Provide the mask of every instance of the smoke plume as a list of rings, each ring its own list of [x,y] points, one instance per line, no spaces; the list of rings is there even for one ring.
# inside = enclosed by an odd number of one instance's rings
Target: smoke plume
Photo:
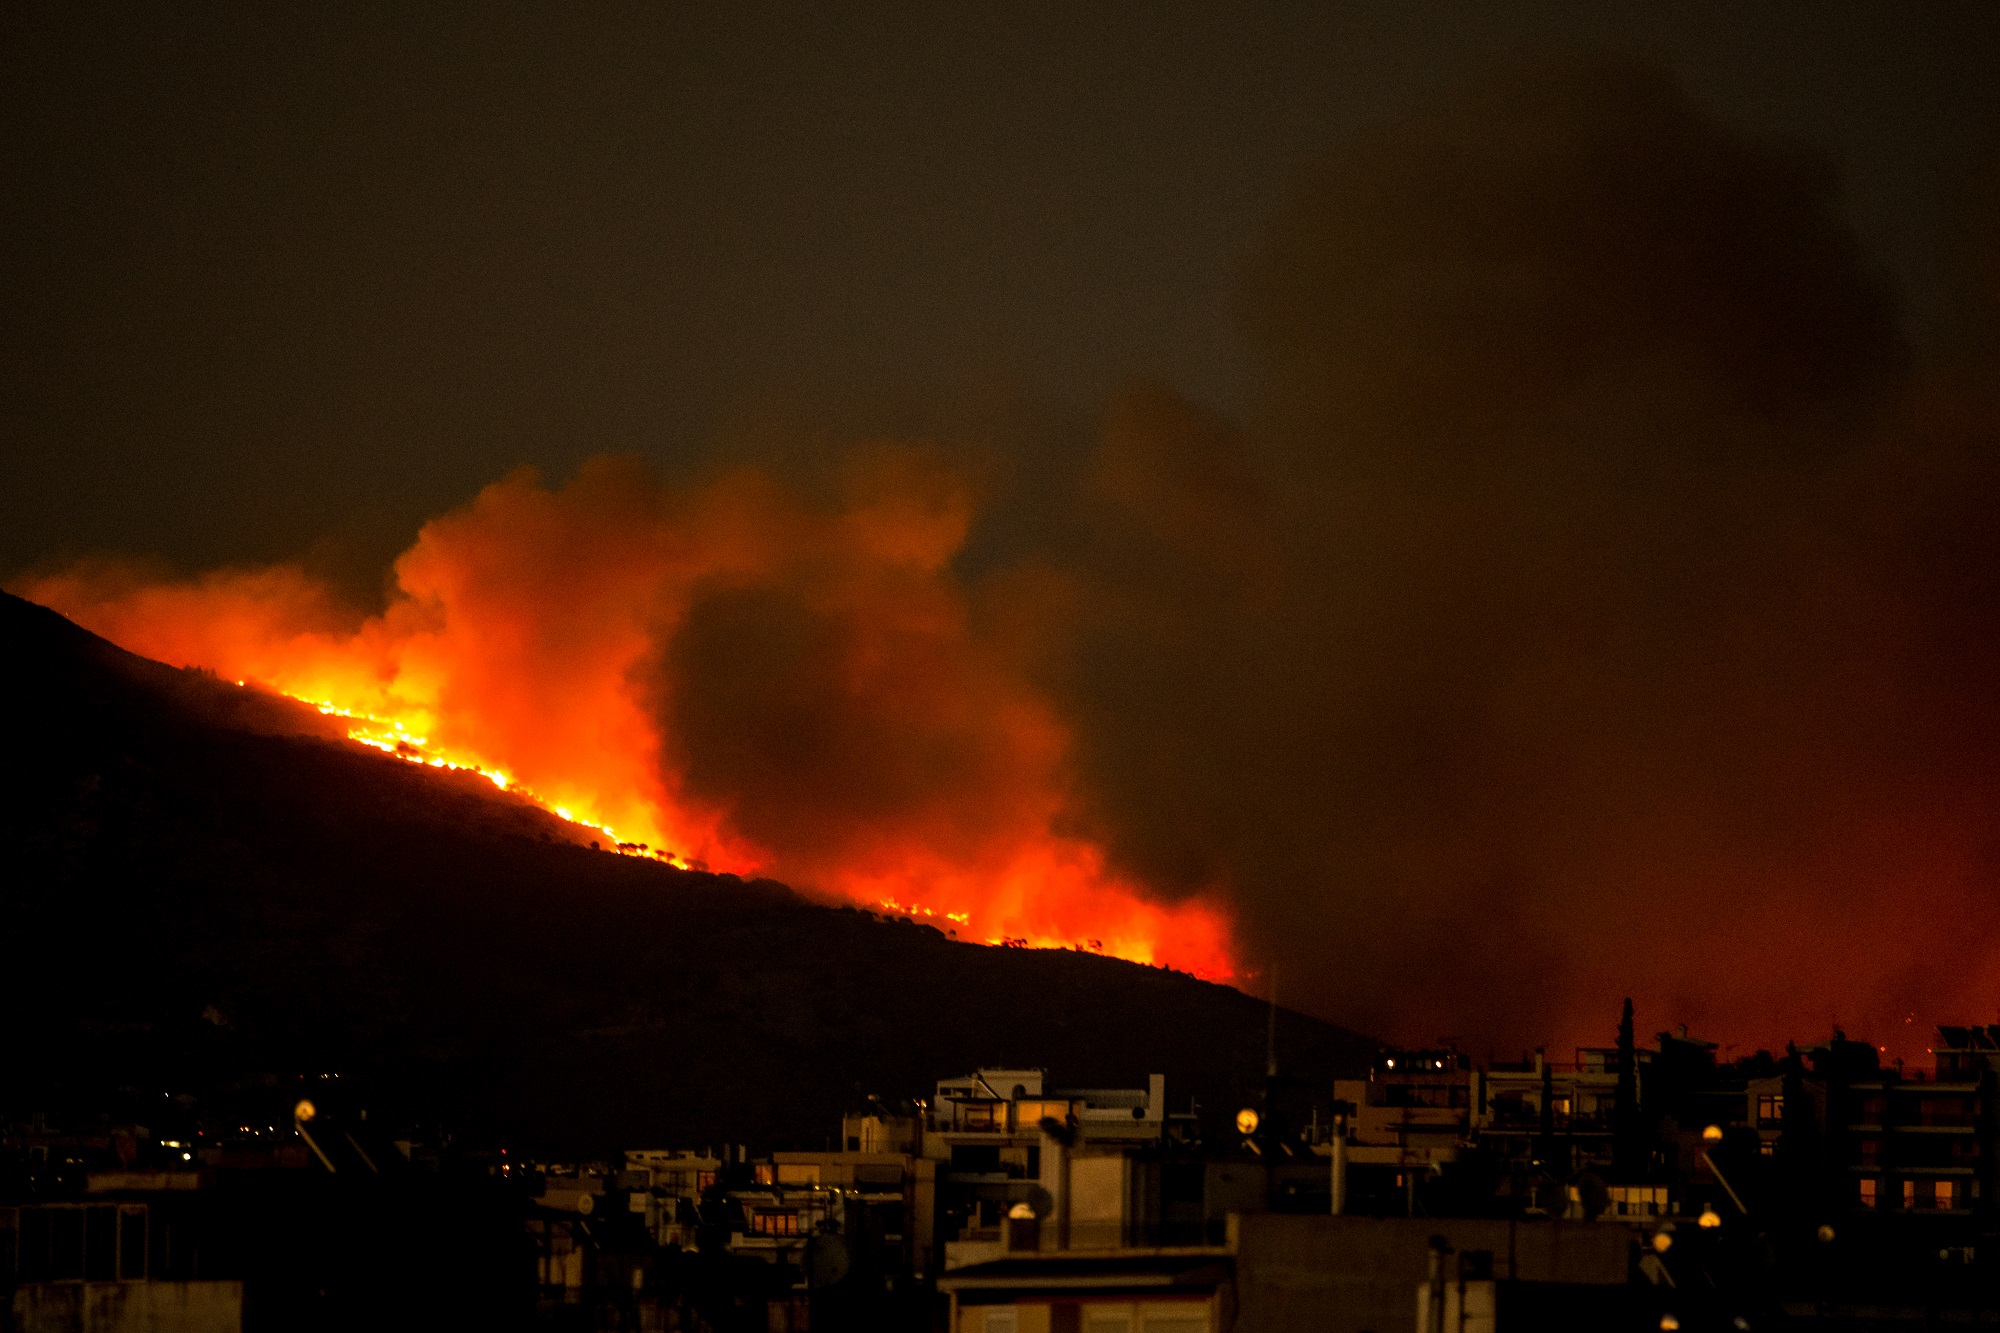
[[[1839,221],[1831,172],[1783,150],[1738,142],[1703,120],[1670,81],[1639,68],[1592,65],[1537,71],[1349,147],[1303,190],[1251,268],[1245,312],[1266,375],[1256,415],[1238,430],[1156,390],[1137,393],[1114,414],[1100,462],[1088,596],[1065,686],[1097,829],[1122,862],[1154,886],[1228,883],[1250,949],[1279,962],[1296,998],[1346,1021],[1415,1039],[1603,1042],[1626,993],[1656,1022],[1689,1022],[1731,1042],[1772,1042],[1846,1022],[1892,1043],[1923,1036],[1908,1020],[1991,1017],[1995,914],[1995,476],[1992,399],[1965,379],[1912,368],[1887,295]]]
[[[1303,187],[1245,273],[1244,320],[1262,374],[1253,410],[1235,422],[1148,384],[1113,403],[1089,461],[1044,488],[1038,540],[969,568],[988,498],[948,453],[914,443],[854,449],[830,495],[754,466],[669,484],[633,460],[599,459],[557,489],[518,473],[428,527],[398,563],[387,612],[364,616],[293,568],[160,581],[98,563],[19,587],[133,649],[420,725],[439,752],[469,754],[635,842],[857,899],[971,917],[971,935],[1098,945],[1215,974],[1280,968],[1287,1002],[1400,1039],[1603,1042],[1628,993],[1646,1021],[1686,1022],[1731,1043],[1820,1034],[1833,1022],[1907,1044],[1913,1022],[1992,1017],[2000,776],[2000,549],[1991,367],[1919,365],[1900,339],[1893,301],[1840,220],[1832,172],[1787,148],[1743,142],[1705,120],[1671,81],[1640,67],[1590,62],[1541,67],[1347,146]]]

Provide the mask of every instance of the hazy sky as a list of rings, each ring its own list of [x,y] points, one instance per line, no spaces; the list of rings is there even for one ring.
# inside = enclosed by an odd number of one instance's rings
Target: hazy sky
[[[563,474],[588,453],[635,448],[673,471],[763,424],[858,435],[964,429],[1012,434],[1058,454],[1089,442],[1116,387],[1142,374],[1233,415],[1248,392],[1235,298],[1244,259],[1310,163],[1527,49],[1555,44],[1638,55],[1671,69],[1707,113],[1734,131],[1808,143],[1838,169],[1847,211],[1876,261],[1894,272],[1921,341],[1947,327],[1953,201],[1995,146],[2000,9],[1990,4],[1331,3],[1252,5],[626,4],[79,5],[28,2],[0,16],[0,572],[100,547],[161,554],[187,565],[306,552],[341,572],[365,571],[406,542],[415,525],[521,461]]]

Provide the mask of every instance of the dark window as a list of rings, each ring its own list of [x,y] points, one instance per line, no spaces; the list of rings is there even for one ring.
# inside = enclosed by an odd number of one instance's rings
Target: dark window
[[[91,1281],[112,1281],[118,1276],[117,1261],[118,1209],[114,1206],[94,1206],[86,1209],[84,1277]]]
[[[82,1279],[85,1274],[84,1251],[85,1247],[84,1210],[75,1206],[46,1209],[49,1221],[49,1261],[47,1279],[57,1281]]]
[[[1953,1126],[1974,1124],[1976,1118],[1973,1109],[1972,1100],[1962,1096],[1945,1095],[1920,1098],[1919,1123],[1926,1125]]]
[[[859,1136],[848,1136],[846,1142],[848,1152],[859,1152],[861,1143]]]
[[[148,1274],[156,1280],[186,1280],[193,1277],[192,1246],[188,1241],[186,1224],[176,1227],[162,1218],[149,1217],[148,1234],[149,1249]]]
[[[953,1170],[963,1172],[993,1173],[999,1171],[999,1147],[995,1145],[953,1145],[951,1156],[951,1166]]]
[[[19,1249],[18,1210],[0,1209],[0,1288],[11,1286],[17,1281]]]
[[[1171,1162],[1164,1165],[1162,1172],[1162,1190],[1165,1201],[1174,1202],[1200,1203],[1203,1197],[1204,1165],[1199,1162]]]
[[[124,1210],[120,1215],[119,1278],[130,1280],[143,1279],[146,1275],[147,1237],[147,1213],[142,1207]]]
[[[50,1210],[42,1208],[23,1208],[20,1214],[18,1272],[20,1281],[26,1283],[46,1281],[51,1275],[52,1222]]]

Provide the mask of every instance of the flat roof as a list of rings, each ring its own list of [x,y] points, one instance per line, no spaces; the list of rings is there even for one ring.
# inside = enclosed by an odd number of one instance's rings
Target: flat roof
[[[1233,1264],[1231,1253],[1225,1247],[1190,1247],[1184,1248],[1086,1252],[1022,1253],[950,1270],[939,1275],[939,1289],[966,1292],[1000,1289],[1075,1290],[1116,1287],[1157,1291],[1211,1287],[1228,1278]]]

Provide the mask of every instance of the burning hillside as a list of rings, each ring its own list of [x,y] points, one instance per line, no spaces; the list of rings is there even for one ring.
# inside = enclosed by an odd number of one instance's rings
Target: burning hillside
[[[20,591],[137,653],[275,689],[349,720],[353,739],[419,762],[475,769],[631,851],[702,869],[764,875],[946,925],[972,939],[1090,949],[1221,978],[1232,972],[1228,920],[1211,898],[1166,905],[1111,869],[1100,846],[1064,831],[1071,735],[1000,635],[984,628],[950,567],[968,532],[973,504],[960,480],[904,454],[877,454],[853,468],[843,503],[815,508],[753,471],[687,489],[663,488],[635,461],[599,458],[557,490],[525,470],[489,486],[467,507],[429,523],[399,560],[386,610],[361,616],[295,566],[222,570],[184,581],[151,581],[122,566],[92,565],[27,582]]]
[[[779,884],[672,868],[647,857],[592,854],[582,831],[474,776],[406,763],[345,743],[308,707],[132,656],[41,608],[0,593],[0,694],[13,704],[0,775],[0,967],[7,979],[9,1093],[28,1106],[142,1087],[205,1095],[331,1069],[381,1113],[446,1124],[464,1139],[575,1158],[638,1142],[821,1143],[822,1127],[867,1099],[927,1096],[940,1070],[1029,1061],[1127,1081],[1164,1071],[1176,1095],[1225,1112],[1263,1078],[1269,1011],[1259,999],[1184,974],[1066,950],[992,949],[950,940],[937,927],[805,900]],[[1284,1011],[1276,1035],[1287,1070],[1323,1079],[1364,1069],[1375,1041]]]

